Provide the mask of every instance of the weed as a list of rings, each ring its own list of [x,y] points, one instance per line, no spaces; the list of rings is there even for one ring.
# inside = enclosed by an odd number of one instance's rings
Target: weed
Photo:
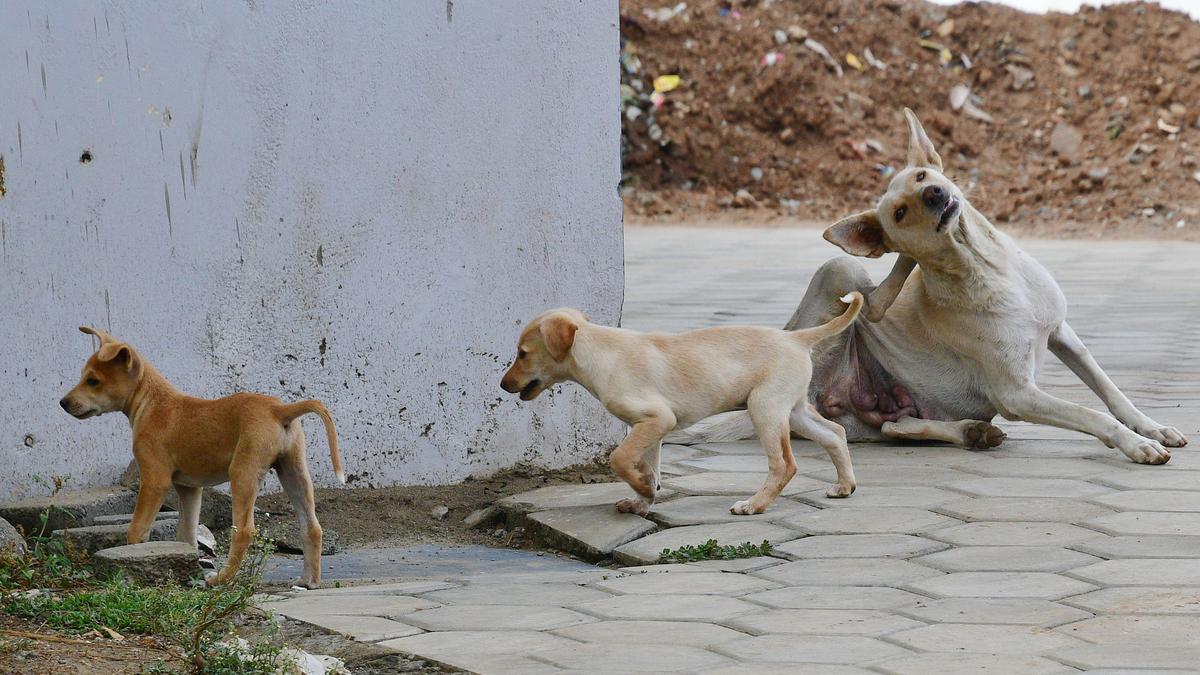
[[[686,545],[674,550],[664,549],[660,554],[659,563],[670,563],[674,562],[683,563],[707,560],[728,560],[770,555],[773,546],[766,539],[759,545],[755,545],[749,542],[736,546],[732,545],[721,545],[714,539],[710,539],[699,546]]]

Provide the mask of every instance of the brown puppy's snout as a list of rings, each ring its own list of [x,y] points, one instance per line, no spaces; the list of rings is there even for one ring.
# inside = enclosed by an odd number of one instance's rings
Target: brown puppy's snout
[[[63,397],[59,402],[60,405],[66,412],[71,413],[71,407],[69,399],[67,397]]]
[[[947,194],[945,190],[935,185],[929,185],[921,191],[922,200],[925,205],[930,208],[940,208],[947,202]]]

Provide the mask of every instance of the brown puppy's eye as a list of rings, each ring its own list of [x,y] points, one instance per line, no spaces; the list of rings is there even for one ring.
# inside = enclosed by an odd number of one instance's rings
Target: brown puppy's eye
[[[906,206],[901,206],[895,210],[894,214],[894,218],[895,222],[899,222],[903,219],[907,212]]]
[[[926,172],[924,171],[920,171],[916,176],[916,182],[922,182],[926,177]]]
[[[99,379],[92,377],[86,380],[86,385],[94,387],[99,385]]]

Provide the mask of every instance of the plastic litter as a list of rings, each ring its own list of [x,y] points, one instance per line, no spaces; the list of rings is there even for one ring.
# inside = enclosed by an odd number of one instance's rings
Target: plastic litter
[[[765,66],[773,66],[783,61],[785,55],[781,52],[774,51],[766,53],[760,60],[760,63]]]
[[[887,66],[885,63],[876,58],[869,47],[864,49],[864,58],[868,64],[879,70],[886,70]]]
[[[939,57],[939,61],[944,65],[949,64],[953,59],[953,53],[944,45],[938,42],[925,39],[919,39],[918,44],[925,49],[937,52]]]
[[[852,52],[848,52],[845,56],[846,63],[860,72],[865,71],[865,67],[861,60]]]
[[[653,80],[653,87],[656,92],[669,92],[677,88],[681,82],[681,77],[676,74],[670,74],[657,77]]]
[[[826,47],[819,42],[811,38],[807,38],[803,41],[805,47],[821,56],[828,66],[834,70],[839,78],[843,76],[843,70],[840,64],[832,56]]]

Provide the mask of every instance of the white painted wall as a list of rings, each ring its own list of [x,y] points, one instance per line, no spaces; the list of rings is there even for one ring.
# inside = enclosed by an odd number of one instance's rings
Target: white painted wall
[[[160,3],[11,1],[0,3],[0,144],[7,194],[0,199],[0,444],[6,467],[0,474],[0,497],[40,493],[30,475],[70,474],[74,486],[111,482],[131,459],[129,428],[120,414],[79,422],[56,407],[94,347],[75,327],[92,323],[130,341],[184,391],[207,397],[253,389],[291,399],[313,396],[328,402],[338,422],[346,467],[356,486],[453,482],[525,460],[556,467],[588,458],[618,440],[621,429],[577,386],[521,405],[497,386],[523,323],[546,307],[575,304],[607,324],[619,318],[623,284],[618,135],[617,0],[201,1]],[[332,482],[326,445],[315,418],[307,421],[310,461],[318,483]]]

